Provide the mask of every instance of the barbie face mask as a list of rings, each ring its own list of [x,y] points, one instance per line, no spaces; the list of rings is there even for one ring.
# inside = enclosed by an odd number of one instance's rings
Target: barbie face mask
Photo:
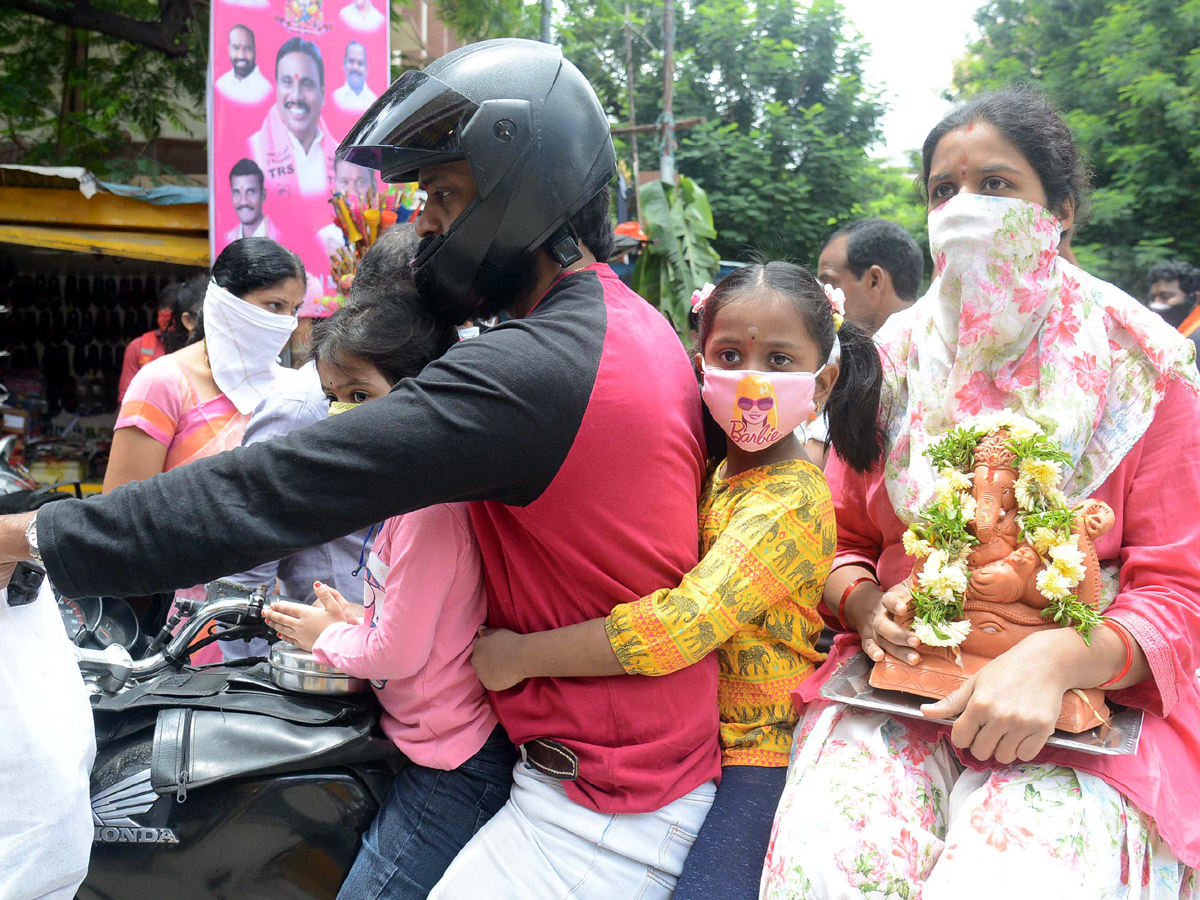
[[[815,418],[816,408],[814,398],[817,378],[827,366],[840,359],[840,343],[836,336],[827,362],[815,372],[765,372],[750,370],[725,370],[702,365],[703,379],[702,398],[714,419],[738,447],[750,451],[758,451],[772,445]]]

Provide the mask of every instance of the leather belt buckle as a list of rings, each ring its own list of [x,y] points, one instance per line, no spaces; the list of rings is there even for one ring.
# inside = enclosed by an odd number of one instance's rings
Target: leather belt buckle
[[[574,781],[578,776],[578,758],[574,752],[560,742],[546,738],[538,738],[520,745],[519,750],[522,760],[537,771],[554,778],[564,781]]]

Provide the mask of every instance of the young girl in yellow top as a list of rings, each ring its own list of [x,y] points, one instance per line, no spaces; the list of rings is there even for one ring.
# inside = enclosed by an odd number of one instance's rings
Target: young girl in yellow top
[[[500,691],[533,676],[667,675],[715,651],[718,657],[723,775],[713,807],[691,851],[675,893],[676,900],[756,898],[774,810],[782,792],[797,715],[789,695],[825,657],[814,648],[822,626],[820,599],[835,551],[836,531],[831,498],[822,472],[805,456],[803,440],[793,433],[827,405],[832,447],[852,467],[866,472],[882,453],[876,421],[882,370],[874,345],[862,331],[842,320],[840,300],[802,268],[782,261],[744,267],[723,279],[700,303],[699,351],[694,355],[711,424],[725,433],[708,442],[717,464],[702,496],[699,517],[702,560],[677,586],[616,607],[608,617],[539,634],[487,631],[475,645],[473,661],[484,685]]]

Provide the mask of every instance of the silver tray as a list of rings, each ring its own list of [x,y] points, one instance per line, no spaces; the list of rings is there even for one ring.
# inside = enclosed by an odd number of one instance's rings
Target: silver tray
[[[841,664],[820,691],[821,697],[849,705],[939,724],[951,724],[953,720],[926,717],[920,712],[920,705],[933,701],[911,694],[873,688],[868,681],[873,663],[865,653],[860,652]],[[1110,703],[1112,727],[1102,725],[1088,731],[1076,734],[1057,730],[1046,742],[1048,746],[1095,755],[1129,755],[1137,752],[1144,712]]]

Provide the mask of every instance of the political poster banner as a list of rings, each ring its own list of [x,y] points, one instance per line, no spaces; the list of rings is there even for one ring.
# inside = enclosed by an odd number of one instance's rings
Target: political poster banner
[[[343,231],[334,224],[330,197],[335,193],[364,195],[379,187],[375,171],[334,160],[337,144],[389,83],[388,0],[213,0],[211,9],[209,106],[208,113],[211,258],[239,237],[269,236],[300,255],[308,273],[320,279],[324,294],[336,293],[329,256],[346,243]]]

